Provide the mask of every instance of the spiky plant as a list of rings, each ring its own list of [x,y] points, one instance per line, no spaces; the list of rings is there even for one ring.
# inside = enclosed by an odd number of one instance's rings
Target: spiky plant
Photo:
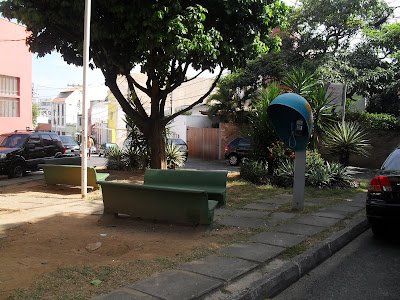
[[[367,138],[365,131],[361,128],[359,124],[355,122],[348,122],[344,123],[338,123],[330,127],[326,132],[324,144],[330,154],[338,158],[340,163],[348,167],[350,157],[351,155],[364,156],[369,156],[368,149],[371,147]]]
[[[180,167],[184,166],[185,160],[186,159],[185,154],[181,151],[179,146],[174,143],[167,143],[166,146],[166,152],[167,168],[170,169],[175,169],[176,167]]]

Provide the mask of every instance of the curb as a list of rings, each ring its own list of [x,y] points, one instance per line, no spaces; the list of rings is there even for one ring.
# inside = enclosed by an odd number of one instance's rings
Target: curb
[[[295,258],[278,269],[264,276],[260,279],[253,283],[245,290],[231,299],[244,300],[251,300],[271,298],[290,286],[335,253],[341,249],[358,236],[369,228],[369,224],[365,216],[358,218],[346,228],[334,234],[318,245],[295,257]]]

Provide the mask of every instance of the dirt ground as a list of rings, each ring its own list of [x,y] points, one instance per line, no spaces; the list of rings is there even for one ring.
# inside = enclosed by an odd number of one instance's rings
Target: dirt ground
[[[32,221],[25,225],[4,231],[6,238],[0,238],[0,300],[4,298],[18,288],[28,288],[38,276],[52,271],[64,266],[100,266],[114,265],[137,260],[152,260],[157,258],[172,257],[186,254],[195,247],[217,243],[221,235],[230,233],[236,229],[225,229],[218,233],[210,234],[205,227],[193,227],[127,218],[110,219],[99,222],[99,215],[70,214],[62,214],[55,216]],[[54,198],[79,198],[79,190],[68,188],[46,187],[44,180],[24,184],[23,198],[37,197]],[[140,183],[143,179],[142,173],[135,174],[120,172],[110,174],[109,180]],[[1,191],[1,196],[11,196],[18,193],[20,186],[10,186]],[[89,193],[89,198],[101,201],[101,193],[98,191]]]

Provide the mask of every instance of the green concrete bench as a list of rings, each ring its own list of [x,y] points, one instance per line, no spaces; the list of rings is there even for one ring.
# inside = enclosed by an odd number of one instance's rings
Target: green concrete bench
[[[47,158],[43,159],[43,163],[45,164],[60,165],[76,165],[80,166],[81,164],[81,157],[77,156],[73,157],[69,157],[53,158]]]
[[[59,184],[76,185],[81,186],[81,166],[69,165],[59,165],[43,164],[39,166],[43,169],[45,178],[47,184]],[[105,180],[109,175],[109,173],[97,173],[94,167],[87,167],[87,186],[92,186],[94,191],[100,188],[96,181]]]
[[[103,217],[112,214],[125,214],[146,219],[158,220],[195,225],[207,225],[211,230],[213,226],[214,210],[218,202],[213,200],[209,200],[206,192],[202,190],[198,190],[179,188],[149,186],[126,183],[120,183],[105,181],[96,182],[102,187],[104,210]]]
[[[189,170],[168,170],[150,169],[145,171],[144,180],[144,185],[185,188],[192,189],[198,189],[206,191],[210,199],[217,200],[219,206],[224,206],[226,203],[226,193],[227,171],[211,171]]]

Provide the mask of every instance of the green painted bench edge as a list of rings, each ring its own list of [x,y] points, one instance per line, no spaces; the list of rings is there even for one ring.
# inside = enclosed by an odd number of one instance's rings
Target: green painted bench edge
[[[144,180],[144,185],[170,187],[180,187],[192,189],[201,189],[206,191],[210,199],[218,201],[218,206],[226,206],[226,193],[227,171],[214,171],[192,170],[171,170],[149,169],[145,171]],[[191,180],[192,176],[196,180]],[[178,174],[178,176],[172,176]]]
[[[119,213],[141,218],[166,221],[171,221],[177,223],[196,225],[207,225],[210,230],[213,228],[214,210],[218,203],[217,201],[208,199],[208,195],[204,190],[169,187],[149,186],[130,183],[123,183],[104,181],[98,181],[97,183],[102,186],[102,192],[104,208],[103,215],[100,220],[105,216],[113,214],[116,215]]]
[[[60,165],[42,164],[38,166],[40,166],[43,170],[45,178],[46,184],[61,184],[74,185],[81,186],[81,166],[71,165]],[[103,181],[111,174],[107,173],[97,173],[94,167],[87,167],[87,185],[93,187],[93,190],[97,190],[101,188],[97,183],[97,181]]]

